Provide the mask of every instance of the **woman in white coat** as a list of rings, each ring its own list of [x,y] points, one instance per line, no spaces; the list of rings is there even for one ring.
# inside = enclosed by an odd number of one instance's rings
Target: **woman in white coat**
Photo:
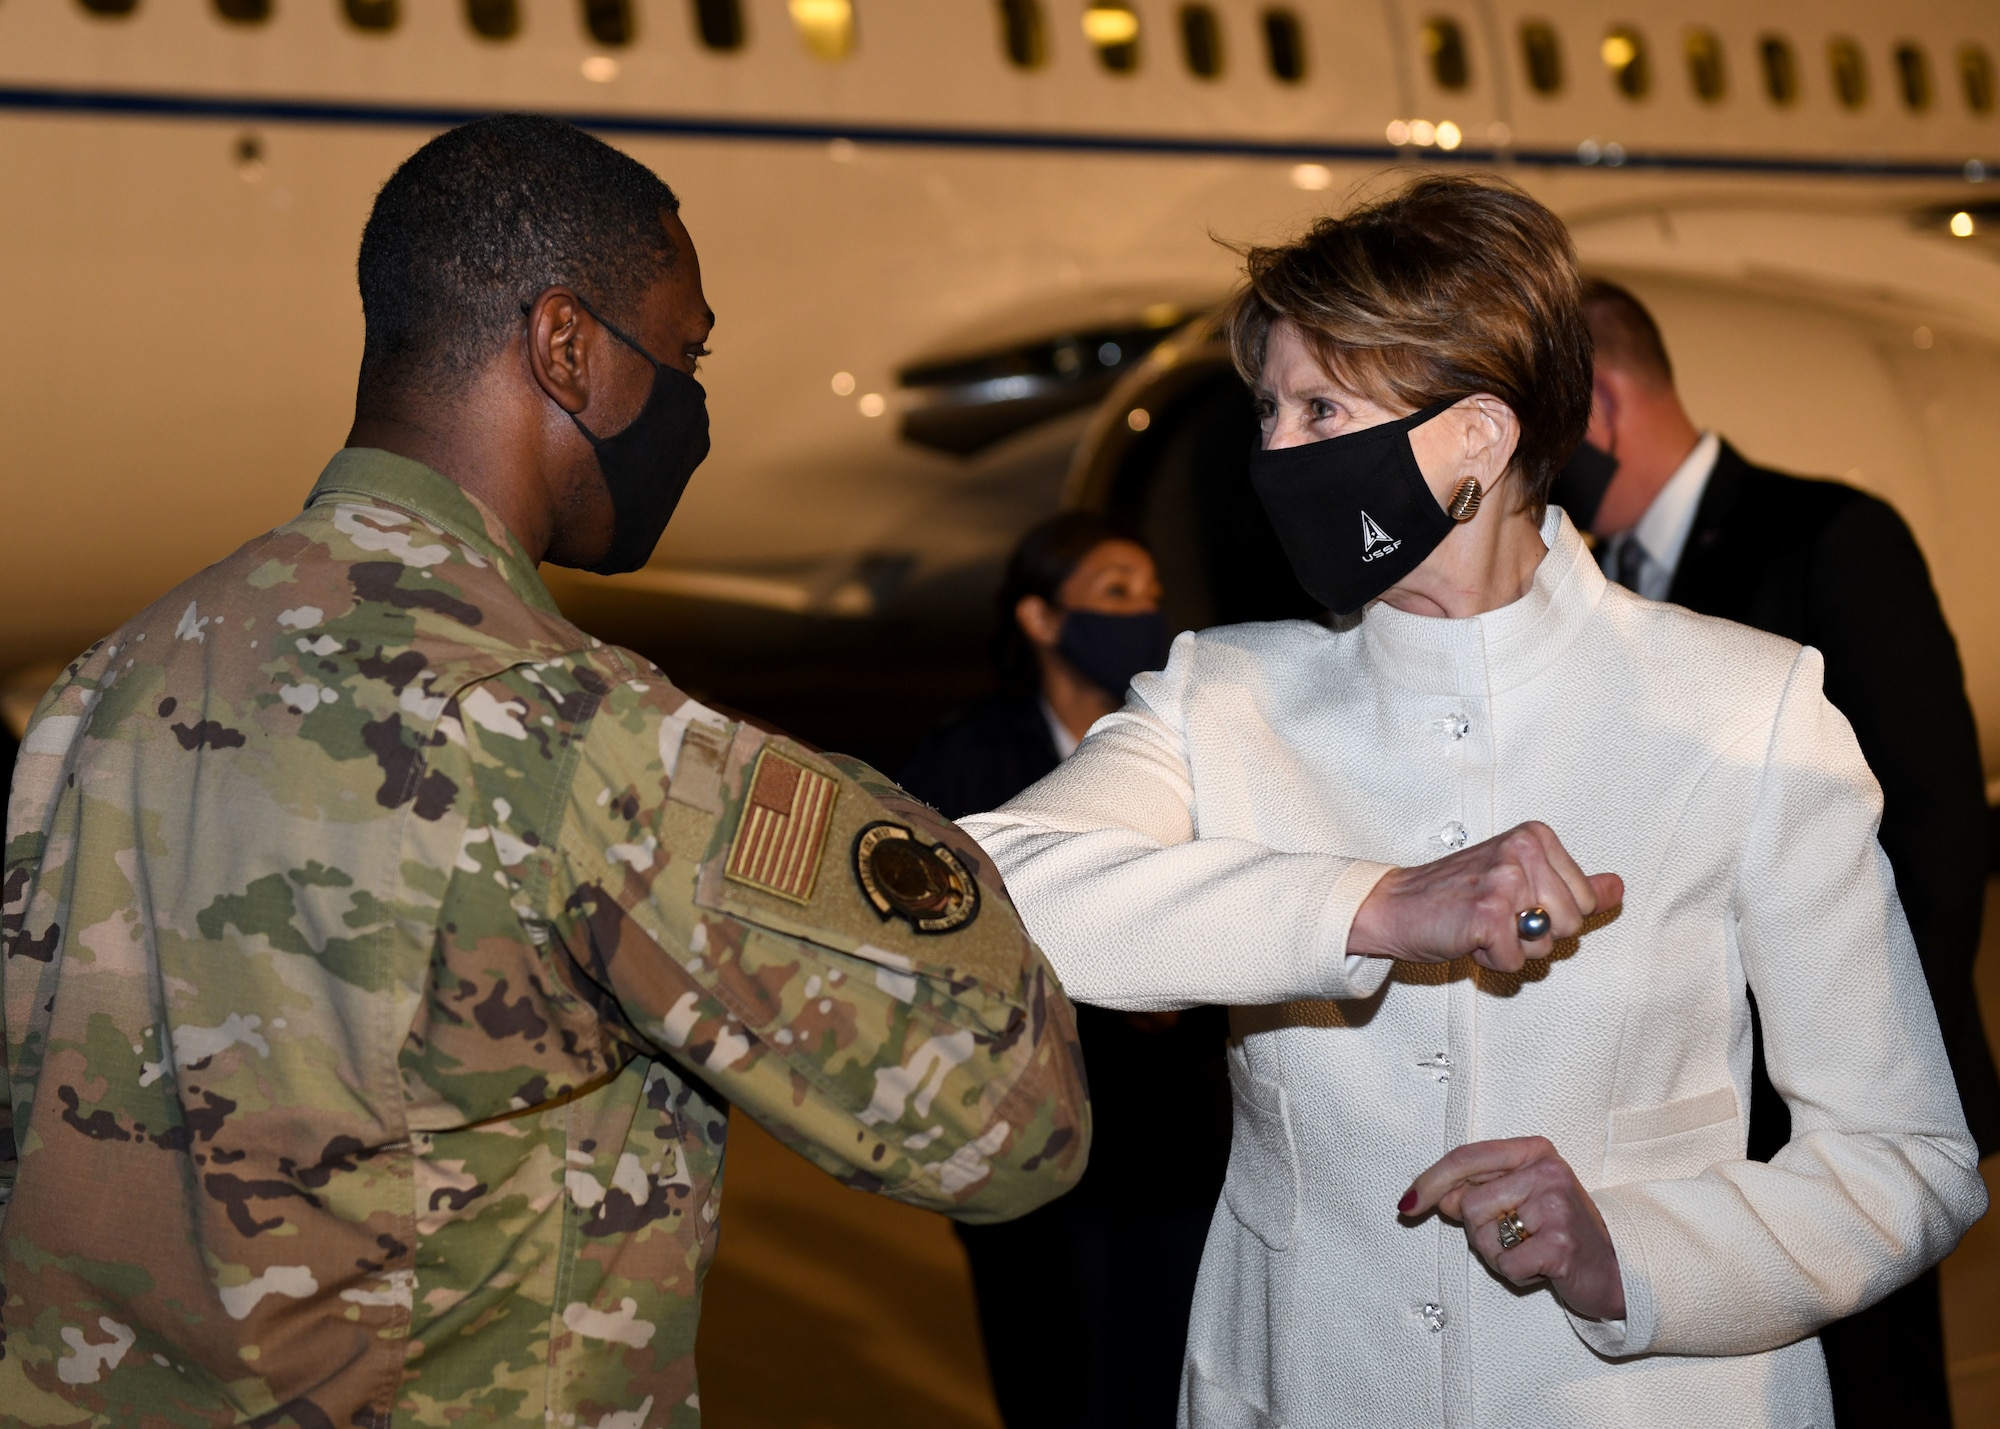
[[[1227,317],[1232,346],[1264,416],[1253,478],[1305,586],[1343,618],[1190,632],[1062,768],[995,813],[967,820],[1076,1000],[1135,1010],[1232,1004],[1235,1130],[1227,1183],[1205,1250],[1183,1380],[1183,1427],[1832,1424],[1817,1327],[1880,1297],[1950,1251],[1986,1201],[1902,908],[1875,836],[1880,794],[1806,647],[1639,598],[1607,581],[1547,490],[1586,422],[1592,369],[1570,242],[1558,219],[1511,187],[1433,177],[1249,259],[1249,281]],[[1772,1079],[1792,1107],[1794,1139],[1768,1166],[1744,1159],[1751,992],[1761,1013]]]

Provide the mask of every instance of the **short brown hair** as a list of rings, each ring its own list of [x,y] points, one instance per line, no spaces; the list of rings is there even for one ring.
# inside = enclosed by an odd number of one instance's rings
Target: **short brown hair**
[[[1636,376],[1655,386],[1671,388],[1674,382],[1671,363],[1657,324],[1643,304],[1626,289],[1607,280],[1592,278],[1583,283],[1582,308],[1593,339],[1596,362]]]
[[[1428,176],[1339,217],[1323,218],[1293,244],[1248,250],[1245,284],[1223,314],[1223,324],[1238,371],[1253,384],[1261,371],[1270,329],[1280,319],[1292,321],[1331,375],[1373,401],[1414,410],[1447,398],[1486,393],[1505,401],[1520,423],[1520,435],[1512,465],[1521,478],[1521,504],[1539,519],[1553,480],[1583,437],[1592,403],[1592,347],[1580,304],[1581,289],[1570,235],[1556,215],[1509,183],[1458,176]]]

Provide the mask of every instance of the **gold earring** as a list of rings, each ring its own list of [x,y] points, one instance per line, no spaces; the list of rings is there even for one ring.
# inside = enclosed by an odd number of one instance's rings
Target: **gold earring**
[[[1447,508],[1447,513],[1454,522],[1462,523],[1471,519],[1477,512],[1483,499],[1483,488],[1477,478],[1467,477],[1459,486]]]

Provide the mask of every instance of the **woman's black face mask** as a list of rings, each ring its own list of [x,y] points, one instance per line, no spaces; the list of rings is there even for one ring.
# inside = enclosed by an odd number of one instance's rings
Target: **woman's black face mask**
[[[710,439],[704,387],[691,376],[658,360],[645,348],[604,319],[579,297],[579,303],[618,341],[642,356],[654,367],[654,381],[641,411],[619,432],[600,438],[571,413],[569,417],[593,448],[611,500],[614,521],[611,545],[603,559],[586,569],[603,576],[637,571],[648,562],[693,474],[709,452]]]
[[[1121,697],[1135,675],[1165,666],[1171,639],[1165,621],[1157,611],[1117,614],[1086,610],[1069,610],[1064,614],[1056,649],[1078,672],[1114,697]]]
[[[1455,523],[1433,495],[1416,460],[1408,434],[1456,404],[1456,397],[1436,403],[1401,419],[1306,445],[1257,451],[1250,462],[1251,479],[1303,589],[1337,615],[1352,615],[1419,566],[1453,529]]]

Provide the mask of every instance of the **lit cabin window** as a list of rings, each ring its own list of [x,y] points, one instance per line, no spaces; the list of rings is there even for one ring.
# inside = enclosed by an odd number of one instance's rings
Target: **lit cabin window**
[[[1975,44],[1966,44],[1959,49],[1959,67],[1966,104],[1973,113],[1983,115],[1991,113],[1995,103],[1995,84],[1993,66],[1988,52],[1982,47]]]
[[[1140,18],[1126,0],[1094,0],[1083,13],[1083,27],[1086,37],[1094,47],[1104,68],[1115,73],[1131,73],[1139,67]]]
[[[1893,52],[1893,61],[1897,76],[1900,94],[1906,108],[1914,114],[1928,110],[1932,102],[1932,82],[1928,58],[1924,50],[1916,44],[1906,42],[1897,45]]]
[[[1554,95],[1561,91],[1563,83],[1562,53],[1559,38],[1553,25],[1542,21],[1526,21],[1519,30],[1524,69],[1530,86],[1537,94]]]
[[[215,0],[215,10],[220,18],[234,24],[260,24],[269,20],[272,13],[272,0]]]
[[[1282,8],[1264,11],[1263,22],[1268,65],[1272,76],[1283,83],[1299,83],[1305,78],[1307,66],[1306,48],[1302,23],[1294,12]]]
[[[1427,22],[1420,36],[1421,47],[1429,62],[1432,78],[1438,88],[1449,91],[1459,91],[1467,88],[1471,81],[1471,66],[1468,48],[1462,27],[1455,19],[1439,16]]]
[[[856,44],[856,19],[852,0],[788,0],[788,9],[795,28],[809,53],[823,60],[838,61],[851,56]]]
[[[714,51],[732,51],[742,48],[746,39],[746,30],[740,0],[693,0],[692,9],[697,36],[704,47]]]
[[[1829,65],[1832,84],[1837,101],[1846,109],[1858,110],[1866,106],[1868,95],[1868,77],[1865,55],[1857,42],[1849,38],[1837,37],[1829,42]]]
[[[1601,57],[1612,79],[1615,88],[1627,99],[1636,101],[1645,97],[1650,89],[1650,70],[1644,38],[1634,27],[1618,26],[1608,32],[1600,48]]]
[[[398,0],[343,0],[343,9],[348,22],[357,29],[372,32],[387,32],[395,27],[399,19]]]
[[[519,32],[520,22],[518,0],[466,0],[467,21],[471,29],[482,38],[500,40],[513,38]]]
[[[1758,53],[1765,92],[1771,103],[1785,108],[1796,102],[1799,92],[1798,67],[1793,49],[1789,41],[1779,35],[1765,35],[1758,42]]]
[[[620,47],[630,44],[636,34],[631,0],[583,0],[583,16],[586,32],[596,43],[609,47]]]
[[[80,5],[89,14],[104,17],[123,17],[131,15],[137,9],[137,0],[79,0]]]
[[[1191,4],[1182,6],[1179,14],[1185,61],[1190,71],[1198,77],[1208,79],[1220,78],[1224,65],[1221,28],[1213,7],[1203,4]]]
[[[1010,63],[1020,69],[1035,69],[1045,63],[1047,55],[1046,38],[1040,0],[1000,0],[999,9],[1003,47]]]
[[[1685,34],[1685,48],[1691,86],[1698,99],[1707,104],[1719,103],[1726,95],[1726,76],[1722,43],[1714,31],[1695,27]]]

